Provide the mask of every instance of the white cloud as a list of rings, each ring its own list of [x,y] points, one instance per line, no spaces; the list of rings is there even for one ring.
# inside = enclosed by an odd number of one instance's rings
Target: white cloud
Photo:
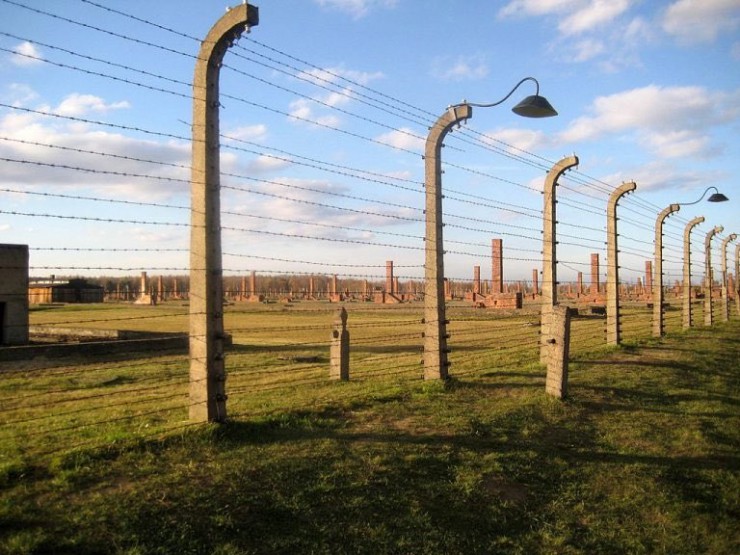
[[[164,245],[168,245],[175,243],[183,243],[184,235],[180,230],[172,231],[152,231],[152,229],[144,228],[134,228],[130,235],[130,239],[133,244],[143,244],[159,246]]]
[[[592,0],[561,20],[558,27],[561,33],[566,36],[580,34],[593,30],[611,22],[629,9],[632,0]]]
[[[226,138],[227,142],[229,138],[234,139],[248,141],[253,141],[257,142],[263,140],[267,134],[267,126],[263,124],[252,125],[239,127],[227,131],[223,134],[228,138]]]
[[[580,62],[584,62],[597,57],[605,51],[605,46],[603,41],[596,39],[585,39],[576,43],[574,46],[575,51],[571,61]]]
[[[678,0],[668,7],[663,16],[662,27],[665,32],[687,42],[709,42],[715,40],[720,33],[734,31],[740,26],[740,2],[736,0]]]
[[[314,109],[314,104],[308,99],[304,98],[300,98],[290,103],[289,110],[290,117],[298,121],[305,123],[309,123],[314,122],[322,126],[333,128],[339,127],[340,119],[335,115],[317,116]]]
[[[397,148],[410,150],[423,151],[424,148],[425,138],[417,136],[412,129],[405,127],[377,136],[374,140]]]
[[[653,85],[597,98],[590,108],[591,115],[576,118],[558,138],[565,142],[580,142],[593,140],[608,134],[624,134],[633,135],[643,144],[651,148],[655,154],[665,158],[690,155],[708,156],[715,152],[706,135],[713,125],[731,122],[740,116],[738,109],[734,107],[740,97],[740,90],[733,93],[712,93],[701,87],[660,87]]]
[[[252,194],[248,204],[244,204],[244,196],[227,190],[231,214],[224,215],[225,226],[241,227],[255,229],[265,229],[265,222],[258,217],[251,217],[247,215],[262,216],[283,220],[278,224],[280,233],[293,234],[341,239],[371,239],[374,233],[311,224],[327,223],[333,226],[372,229],[406,224],[394,218],[383,217],[382,214],[410,217],[419,216],[406,209],[398,209],[390,210],[373,205],[351,204],[352,211],[340,210],[332,206],[348,206],[347,201],[332,193],[344,193],[349,191],[348,187],[325,180],[286,178],[274,178],[268,185],[249,185],[256,190],[263,189],[268,195]],[[281,188],[280,183],[286,186]]]
[[[248,175],[260,175],[277,171],[290,165],[290,161],[279,157],[265,155],[261,155],[248,163],[245,169],[245,173]]]
[[[548,142],[548,137],[545,132],[525,129],[499,129],[486,133],[482,140],[495,147],[503,147],[506,151],[517,154],[521,154],[521,151],[530,151],[537,150],[546,146]]]
[[[674,194],[674,198],[686,196],[687,200],[694,200],[688,192],[695,190],[703,190],[707,183],[715,183],[726,178],[722,173],[717,171],[687,170],[680,168],[668,161],[663,160],[651,162],[647,164],[626,169],[622,172],[607,176],[602,176],[601,181],[609,183],[618,183],[628,181],[634,181],[637,185],[637,192],[672,190],[688,191],[686,195]]]
[[[355,19],[359,19],[365,16],[372,10],[378,8],[394,8],[397,4],[399,0],[315,0],[317,4],[323,7],[327,7],[345,12],[349,14]]]
[[[58,115],[78,117],[92,112],[99,113],[105,113],[114,110],[129,108],[129,102],[123,101],[108,104],[102,99],[94,95],[73,93],[65,98],[52,112]]]
[[[539,16],[568,11],[583,3],[582,0],[512,0],[498,12],[500,17],[521,16]]]
[[[352,81],[362,85],[366,85],[371,82],[384,77],[383,72],[365,72],[347,69],[341,66],[336,67],[324,68],[317,68],[298,73],[296,77],[320,86],[346,81]]]
[[[352,99],[352,93],[351,89],[347,88],[343,90],[338,92],[333,92],[326,95],[321,101],[329,106],[334,107],[345,105],[349,103]]]
[[[362,86],[372,81],[384,77],[381,72],[370,73],[351,70],[341,67],[334,67],[323,69],[317,68],[296,74],[296,78],[313,84],[327,91],[309,98],[299,98],[289,103],[289,115],[296,120],[309,123],[314,122],[322,126],[337,128],[342,120],[332,108],[340,108],[352,102],[357,96],[354,89],[356,83]]]
[[[485,78],[489,73],[489,69],[485,57],[479,53],[475,55],[451,57],[447,56],[438,58],[433,61],[431,74],[437,78],[446,81],[476,80]]]
[[[651,34],[651,26],[639,17],[630,17],[630,11],[637,2],[633,0],[512,0],[499,11],[499,18],[516,17],[548,17],[557,28],[558,32],[548,46],[552,54],[562,62],[570,63],[596,62],[601,71],[612,72],[628,67],[640,66],[639,50]]]
[[[6,103],[16,106],[24,106],[38,98],[38,94],[28,85],[21,83],[11,83],[5,86],[5,91],[2,96]]]
[[[36,46],[32,43],[26,41],[19,44],[13,49],[15,53],[10,56],[10,60],[14,65],[21,66],[31,66],[41,64],[43,59],[42,55]]]
[[[128,137],[115,133],[94,129],[89,125],[65,122],[35,114],[11,112],[0,117],[0,135],[12,139],[0,141],[0,155],[7,158],[27,162],[23,164],[7,162],[0,177],[0,183],[16,189],[48,188],[53,183],[55,188],[84,188],[96,194],[104,194],[128,200],[153,200],[166,198],[188,191],[190,159],[190,144],[175,141],[159,142]],[[84,168],[92,171],[75,170],[66,168]],[[48,148],[45,144],[64,148]],[[108,153],[106,157],[93,152]],[[44,165],[33,165],[40,161]],[[134,174],[148,177],[135,177]]]
[[[663,158],[675,158],[691,156],[703,156],[712,154],[714,152],[711,146],[709,137],[695,131],[685,130],[673,130],[662,133],[650,133],[642,139],[642,142]]]

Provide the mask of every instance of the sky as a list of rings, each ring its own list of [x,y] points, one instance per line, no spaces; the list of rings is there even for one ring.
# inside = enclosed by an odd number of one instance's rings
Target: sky
[[[260,22],[228,50],[221,71],[221,138],[223,266],[227,274],[292,272],[382,279],[386,260],[393,260],[402,280],[423,276],[424,143],[430,127],[452,103],[501,101],[522,78],[532,76],[560,115],[546,119],[522,119],[510,111],[521,98],[535,93],[533,81],[526,81],[501,106],[474,109],[472,118],[447,136],[443,150],[446,275],[455,280],[471,279],[474,265],[490,280],[490,239],[503,237],[506,280],[531,279],[532,270],[541,269],[542,189],[546,172],[562,157],[576,154],[580,164],[561,178],[557,192],[559,279],[564,282],[589,271],[590,254],[599,253],[606,274],[606,204],[611,191],[625,181],[635,181],[637,190],[619,202],[621,279],[634,282],[652,257],[656,215],[670,203],[691,203],[714,186],[731,201],[686,205],[664,222],[666,280],[680,279],[683,230],[689,220],[702,214],[706,220],[692,233],[692,273],[703,274],[705,235],[716,226],[724,226],[713,243],[712,263],[719,272],[720,242],[740,230],[740,0],[446,0],[264,0],[258,3]],[[200,40],[225,12],[226,4],[209,0],[55,0],[0,0],[0,243],[29,244],[32,276],[85,275],[187,274],[188,267],[192,98],[192,76]],[[734,263],[734,241],[726,252]]]

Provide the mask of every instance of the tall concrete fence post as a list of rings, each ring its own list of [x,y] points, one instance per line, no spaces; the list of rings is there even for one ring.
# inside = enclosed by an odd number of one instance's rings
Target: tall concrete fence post
[[[571,313],[567,307],[558,305],[554,307],[551,316],[550,336],[545,342],[548,354],[546,381],[546,393],[560,399],[567,397],[568,375],[568,366],[570,335]]]
[[[541,316],[541,326],[540,337],[544,338],[552,335],[550,328],[553,311],[557,303],[557,269],[556,246],[556,186],[558,178],[564,174],[567,170],[578,165],[579,161],[577,155],[564,158],[557,162],[547,174],[544,185],[543,240],[543,264]],[[546,364],[549,358],[549,346],[541,340],[540,355],[540,362]]]
[[[729,320],[729,306],[728,283],[727,246],[738,237],[735,233],[729,235],[723,240],[721,245],[722,267],[721,301],[722,303],[722,318],[725,323]]]
[[[428,135],[425,145],[425,284],[424,309],[424,352],[423,357],[424,379],[447,379],[449,370],[447,339],[447,327],[445,299],[442,205],[442,186],[441,150],[444,138],[454,125],[472,117],[472,107],[466,104],[450,107],[435,123]]]
[[[691,220],[686,226],[684,232],[683,276],[682,307],[682,325],[683,329],[688,329],[693,326],[692,295],[691,272],[691,249],[690,236],[692,229],[706,220],[702,215]]]
[[[705,235],[705,269],[704,292],[705,296],[704,323],[705,326],[712,326],[714,321],[713,310],[714,308],[712,294],[714,280],[711,256],[711,242],[713,237],[718,234],[723,232],[723,226],[716,226]]]
[[[735,251],[735,270],[734,275],[735,295],[735,299],[736,311],[740,317],[740,244],[737,244]]]
[[[680,210],[680,204],[671,204],[660,212],[656,220],[655,229],[654,273],[652,301],[653,303],[652,336],[657,337],[661,337],[664,333],[664,307],[663,274],[662,268],[663,256],[663,225],[666,218],[672,214]]]
[[[637,185],[633,182],[625,182],[614,190],[610,196],[607,206],[607,284],[606,288],[607,302],[607,344],[614,345],[619,345],[621,341],[619,294],[619,278],[617,216],[616,210],[618,202],[622,197],[636,189]]]
[[[190,351],[189,419],[196,422],[223,422],[226,418],[223,309],[223,277],[221,243],[220,208],[219,77],[222,60],[227,50],[247,27],[258,25],[258,8],[245,3],[232,8],[215,23],[202,43],[195,66],[193,85],[192,157],[191,182],[191,215],[189,339]]]
[[[330,379],[335,380],[341,380],[345,381],[349,379],[350,334],[347,328],[348,313],[343,306],[336,314],[333,324],[331,337],[330,358]]]

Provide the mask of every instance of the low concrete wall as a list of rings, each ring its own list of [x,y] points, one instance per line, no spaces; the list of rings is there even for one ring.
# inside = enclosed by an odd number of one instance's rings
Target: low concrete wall
[[[160,334],[153,337],[151,333],[149,338],[101,340],[89,340],[78,343],[55,343],[0,347],[0,361],[11,361],[28,360],[39,357],[52,359],[75,356],[93,357],[101,361],[124,354],[143,357],[150,356],[154,353],[159,354],[165,351],[169,354],[188,354],[189,340],[187,334],[172,334],[164,337]],[[142,332],[135,332],[142,335]]]
[[[69,328],[54,326],[33,325],[29,327],[29,333],[31,340],[54,339],[58,341],[78,341],[82,342],[87,341],[125,340],[146,339],[180,337],[186,334],[180,333],[151,332],[131,330],[88,329],[84,328]]]

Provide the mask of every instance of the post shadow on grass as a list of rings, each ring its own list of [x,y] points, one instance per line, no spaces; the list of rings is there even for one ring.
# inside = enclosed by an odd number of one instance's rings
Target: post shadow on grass
[[[735,406],[740,406],[740,400],[727,395],[712,394],[704,392],[693,394],[674,394],[652,391],[605,386],[579,385],[579,390],[586,392],[594,392],[600,394],[608,394],[610,399],[625,401],[620,410],[630,410],[628,403],[640,403],[634,410],[646,411],[645,405],[652,405],[661,407],[678,406],[682,403],[707,402],[718,402],[725,403]],[[585,401],[578,399],[578,405],[590,406],[598,410],[599,402]]]
[[[672,370],[693,371],[697,370],[695,365],[671,362],[670,364],[660,360],[652,361],[631,361],[627,362],[611,359],[597,359],[572,357],[569,361],[574,364],[587,365],[612,366],[622,367],[627,372],[633,371],[640,368],[664,368]],[[577,372],[578,368],[572,369]]]

